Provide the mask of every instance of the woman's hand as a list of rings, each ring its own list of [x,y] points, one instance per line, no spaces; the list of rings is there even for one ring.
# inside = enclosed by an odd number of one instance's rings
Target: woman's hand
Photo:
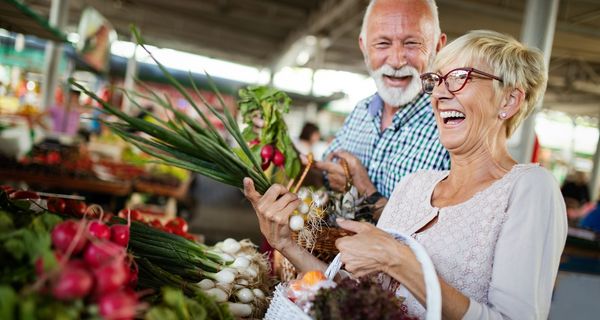
[[[341,254],[341,260],[345,265],[345,269],[351,273],[356,277],[360,277],[366,275],[377,272],[383,272],[391,275],[395,275],[415,266],[419,272],[419,264],[411,250],[405,245],[395,239],[388,233],[368,223],[341,219],[336,220],[341,228],[357,233],[355,235],[339,238],[336,242],[336,246]]]
[[[253,181],[249,178],[244,178],[244,194],[251,203],[257,215],[261,232],[272,247],[281,252],[290,246],[294,244],[291,237],[291,232],[289,226],[289,218],[292,212],[301,204],[301,200],[294,194],[289,192],[284,186],[277,184],[272,186],[261,196],[255,189]]]

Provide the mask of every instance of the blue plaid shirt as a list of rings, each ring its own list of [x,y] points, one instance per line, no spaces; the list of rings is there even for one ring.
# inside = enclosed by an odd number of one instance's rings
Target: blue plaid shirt
[[[372,183],[382,195],[389,198],[397,183],[406,175],[422,169],[447,170],[450,166],[450,158],[448,152],[440,143],[434,115],[432,111],[429,95],[421,94],[412,102],[403,107],[395,113],[391,125],[382,132],[380,129],[383,106],[383,100],[376,94],[360,102],[351,113],[327,150],[325,155],[335,150],[345,150],[357,156],[367,170]]]

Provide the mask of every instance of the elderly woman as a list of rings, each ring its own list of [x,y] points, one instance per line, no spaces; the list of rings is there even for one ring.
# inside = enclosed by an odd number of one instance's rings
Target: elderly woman
[[[536,50],[527,48],[509,36],[490,31],[471,31],[442,49],[435,61],[434,72],[421,75],[423,90],[431,95],[441,141],[451,154],[451,171],[420,171],[405,178],[396,187],[378,223],[379,228],[393,229],[411,235],[426,248],[438,273],[442,290],[443,316],[449,319],[546,319],[549,311],[551,295],[567,233],[566,212],[559,188],[550,173],[536,164],[518,164],[508,153],[506,141],[518,126],[532,111],[545,88],[546,74],[542,55]],[[381,230],[369,224],[351,221],[338,221],[341,227],[356,232],[355,235],[339,239],[336,244],[341,253],[346,270],[357,276],[383,272],[402,284],[398,293],[407,297],[406,303],[410,314],[422,317],[424,313],[425,289],[421,269],[410,249]],[[326,267],[290,240],[287,222],[290,214],[299,203],[295,195],[288,193],[280,186],[273,186],[262,197],[255,192],[251,180],[245,181],[246,195],[254,204],[263,232],[272,245],[302,271]]]

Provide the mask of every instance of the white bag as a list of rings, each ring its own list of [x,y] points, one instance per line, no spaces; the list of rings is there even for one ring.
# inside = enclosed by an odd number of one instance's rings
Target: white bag
[[[437,320],[441,319],[441,291],[439,281],[434,267],[432,262],[424,248],[415,240],[411,237],[391,230],[384,230],[394,236],[394,238],[405,243],[413,251],[423,270],[426,289],[426,303],[427,307],[426,316],[426,320]],[[286,289],[282,284],[276,286],[273,298],[265,316],[265,320],[278,320],[282,319],[291,320],[311,320],[311,318],[300,309],[297,305],[287,298]],[[341,268],[342,264],[340,260],[340,255],[338,254],[327,268],[325,275],[330,280],[334,278]]]

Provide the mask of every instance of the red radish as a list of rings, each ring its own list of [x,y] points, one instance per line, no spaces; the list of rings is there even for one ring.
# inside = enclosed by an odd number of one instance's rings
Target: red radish
[[[70,245],[75,241],[77,241],[73,249],[72,254],[76,254],[82,251],[86,244],[86,237],[81,236],[76,239],[76,236],[79,228],[84,227],[79,223],[78,223],[73,220],[67,220],[55,226],[51,233],[52,243],[57,250],[62,253],[66,253]]]
[[[119,213],[118,215],[119,217],[127,219],[129,214],[131,215],[131,219],[134,221],[140,221],[144,220],[142,215],[140,211],[133,209],[122,209]]]
[[[127,284],[132,289],[136,288],[138,280],[138,276],[139,270],[137,265],[133,259],[129,267],[128,277]]]
[[[126,320],[133,319],[136,313],[137,303],[137,298],[134,293],[125,291],[118,291],[104,295],[100,298],[98,303],[100,311],[100,315],[106,319],[115,320]]]
[[[275,166],[279,167],[283,167],[285,163],[285,157],[281,151],[277,149],[275,149],[272,161]]]
[[[93,236],[101,240],[110,240],[111,236],[111,232],[109,227],[100,221],[96,220],[89,223],[88,228],[88,232]]]
[[[66,202],[63,199],[59,198],[52,197],[47,200],[47,209],[52,212],[55,213],[65,213],[66,206]]]
[[[9,195],[14,192],[16,191],[13,187],[5,185],[1,185],[3,186],[0,186],[0,190],[2,190],[8,195]]]
[[[260,155],[263,160],[263,164],[264,162],[264,160],[271,160],[274,154],[274,149],[273,145],[264,145],[261,150]]]
[[[255,138],[255,139],[249,142],[248,143],[249,147],[253,147],[259,144],[260,144],[260,140],[257,138]]]
[[[41,256],[36,259],[34,266],[35,264],[35,272],[38,277],[42,276],[47,270],[45,270],[45,262],[42,256]],[[60,260],[62,256],[63,255],[56,251],[54,251],[53,254],[57,263]]]
[[[269,160],[263,159],[263,163],[262,161],[261,166],[262,170],[267,170],[269,167],[271,163],[271,160]]]
[[[123,225],[117,224],[111,226],[111,241],[123,247],[127,247],[129,242],[130,232],[131,218],[133,210],[128,209],[127,218],[128,222],[127,225]]]
[[[82,298],[88,295],[92,287],[93,279],[89,272],[82,268],[69,266],[61,272],[52,289],[52,293],[54,297],[60,300],[70,300]]]
[[[129,278],[129,276],[127,268],[122,260],[118,261],[114,261],[110,263],[103,265],[98,268],[94,270],[94,274],[96,282],[96,286],[95,290],[97,294],[102,295],[119,290],[125,284]]]
[[[112,226],[111,227],[111,241],[123,247],[127,247],[128,245],[130,234],[129,226],[125,225],[122,225],[116,224]]]
[[[108,262],[115,261],[118,259],[120,260],[125,254],[124,248],[113,243],[108,241],[99,241],[90,244],[85,250],[84,255],[84,259],[87,264],[92,268],[96,268]]]
[[[26,199],[40,199],[40,197],[37,193],[30,191],[22,190],[18,190],[20,191],[16,191],[10,194],[9,198],[13,200]]]
[[[83,217],[85,213],[86,209],[86,205],[84,202],[77,200],[72,200],[70,199],[66,201],[66,204],[65,213],[78,217]]]

